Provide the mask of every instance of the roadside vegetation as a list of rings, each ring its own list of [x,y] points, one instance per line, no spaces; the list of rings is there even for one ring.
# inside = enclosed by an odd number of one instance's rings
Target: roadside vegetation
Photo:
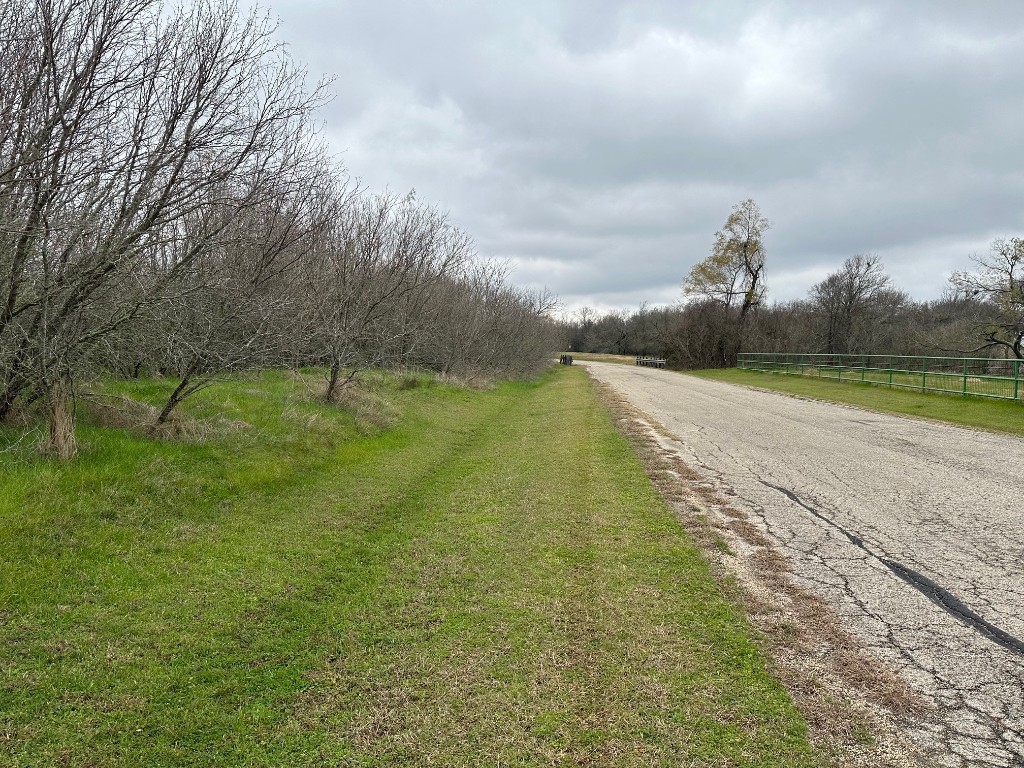
[[[940,420],[953,424],[1016,435],[1024,435],[1024,406],[1018,401],[997,400],[937,393],[925,393],[895,389],[867,383],[839,381],[809,377],[780,375],[736,369],[712,369],[688,372],[688,374],[736,384],[758,387],[800,396],[854,405],[883,412]]]
[[[682,302],[672,307],[642,307],[632,312],[598,312],[586,306],[579,309],[564,324],[570,352],[665,357],[670,367],[693,370],[734,367],[739,353],[776,353],[917,356],[960,356],[1006,360],[1024,360],[1024,237],[995,238],[986,253],[971,254],[972,270],[954,272],[943,295],[919,302],[895,285],[877,254],[854,254],[809,290],[805,298],[783,302],[769,301],[766,238],[771,226],[752,199],[735,205],[715,239],[708,256],[694,264],[682,282]]]
[[[594,396],[584,371],[562,368],[531,382],[503,384],[487,391],[450,387],[429,378],[369,373],[347,407],[329,406],[315,395],[319,374],[261,373],[206,390],[185,403],[179,440],[156,440],[128,426],[111,427],[109,412],[83,406],[80,456],[65,465],[16,445],[0,454],[0,616],[0,763],[16,766],[301,765],[817,765],[801,716],[767,670],[744,619],[726,596]],[[162,379],[111,384],[108,394],[158,407],[175,384]]]
[[[332,402],[361,370],[373,367],[426,369],[469,380],[533,375],[562,343],[551,318],[552,296],[510,285],[504,266],[478,257],[473,242],[440,208],[408,195],[362,189],[332,157],[318,128],[317,110],[329,97],[326,83],[312,83],[282,45],[266,12],[223,0],[177,6],[164,0],[0,0],[0,329],[0,423],[17,424],[31,408],[44,414],[49,424],[38,443],[49,454],[69,461],[77,450],[75,416],[97,378],[163,376],[178,380],[150,418],[153,429],[164,429],[183,402],[229,373],[316,365],[326,369],[321,395]]]

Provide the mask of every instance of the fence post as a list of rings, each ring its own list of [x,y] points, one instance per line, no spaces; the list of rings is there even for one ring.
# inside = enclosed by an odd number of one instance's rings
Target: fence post
[[[926,389],[927,362],[925,357],[920,358],[922,367],[922,379],[921,390],[923,393]]]
[[[889,387],[892,388],[893,382],[893,365],[892,358],[893,357],[889,356],[888,361],[888,366],[889,370],[888,383]]]
[[[1020,360],[1018,359],[1014,361],[1014,387],[1013,391],[1015,401],[1019,396],[1020,368]]]

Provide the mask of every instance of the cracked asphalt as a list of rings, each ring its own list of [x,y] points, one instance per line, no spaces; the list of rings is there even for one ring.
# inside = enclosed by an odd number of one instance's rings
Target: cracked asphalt
[[[753,519],[791,561],[797,581],[827,601],[852,633],[936,707],[934,718],[912,725],[907,734],[937,766],[1024,766],[1024,507],[1021,484],[1024,465],[1024,439],[988,433],[759,391],[656,369],[588,362],[587,369],[676,436],[695,468],[717,484],[734,492]]]

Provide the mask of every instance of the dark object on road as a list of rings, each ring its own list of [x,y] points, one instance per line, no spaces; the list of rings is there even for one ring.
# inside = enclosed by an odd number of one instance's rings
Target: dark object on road
[[[560,357],[559,363],[565,365],[573,365],[573,357],[567,354],[563,354]]]

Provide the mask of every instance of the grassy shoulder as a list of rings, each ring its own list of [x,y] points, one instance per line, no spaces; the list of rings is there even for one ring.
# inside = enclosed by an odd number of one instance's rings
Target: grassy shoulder
[[[791,376],[735,369],[719,369],[687,372],[688,374],[735,384],[751,386],[807,397],[854,405],[878,411],[934,419],[958,425],[1017,435],[1024,435],[1024,406],[1019,402],[955,395],[916,392],[854,382],[841,382],[813,377]]]
[[[562,368],[532,383],[507,384],[485,393],[378,378],[354,411],[320,405],[290,377],[273,373],[208,390],[187,406],[194,418],[226,413],[222,427],[197,442],[156,441],[84,420],[81,457],[69,467],[9,450],[0,459],[0,760],[5,765],[177,766],[182,765],[667,765],[810,766],[819,762],[805,740],[805,725],[752,642],[748,625],[721,593],[696,550],[595,398],[583,371]],[[162,381],[121,385],[121,394],[156,402],[169,385]]]

